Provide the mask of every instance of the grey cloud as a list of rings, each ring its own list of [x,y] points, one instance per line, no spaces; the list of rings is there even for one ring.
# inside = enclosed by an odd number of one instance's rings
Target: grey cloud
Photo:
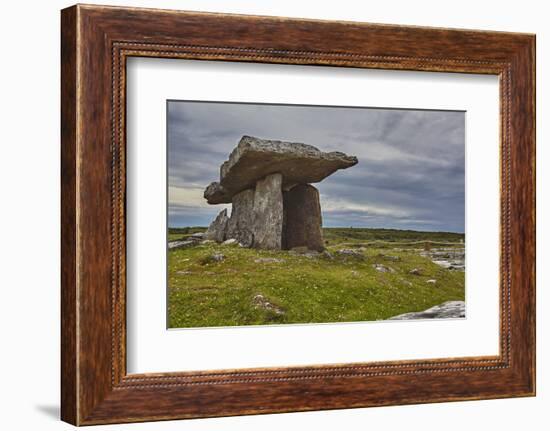
[[[178,187],[204,187],[219,177],[219,167],[243,134],[247,134],[265,138],[302,142],[314,145],[325,151],[341,151],[358,156],[359,163],[353,168],[335,173],[317,185],[320,191],[323,209],[340,205],[338,211],[324,210],[323,217],[325,226],[390,227],[406,229],[464,231],[465,161],[465,117],[463,112],[298,106],[169,101],[168,106],[168,185]],[[169,222],[170,226],[207,225],[221,208],[217,206],[202,208],[180,202],[169,202]],[[375,209],[386,208],[380,213]]]

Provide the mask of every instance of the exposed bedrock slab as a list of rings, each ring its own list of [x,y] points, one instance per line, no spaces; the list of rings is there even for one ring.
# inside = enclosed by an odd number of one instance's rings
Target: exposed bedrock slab
[[[256,182],[253,210],[254,216],[254,222],[253,226],[254,236],[253,246],[257,248],[266,249],[281,249],[282,237],[283,211],[282,180],[282,176],[279,172],[268,176]]]
[[[465,317],[465,301],[448,301],[420,312],[415,312],[407,313],[392,317],[388,320],[404,320],[427,319],[440,319],[461,318]]]
[[[250,247],[253,245],[254,235],[253,231],[254,223],[254,201],[255,189],[246,189],[233,196],[232,203],[232,209],[231,216],[227,225],[226,237],[229,239],[235,238],[242,246]]]
[[[254,187],[256,182],[267,175],[278,173],[282,175],[282,189],[294,184],[319,182],[339,169],[344,169],[357,164],[357,158],[340,152],[323,152],[311,145],[273,140],[266,140],[244,135],[237,146],[231,153],[227,161],[223,163],[220,169],[220,181],[212,183],[205,189],[204,196],[210,204],[229,203],[234,195],[246,189]]]
[[[295,247],[306,247],[310,250],[323,251],[324,245],[322,231],[322,218],[319,194],[318,190],[314,187],[308,184],[299,184],[283,194],[284,220],[282,249],[291,249]]]
[[[226,231],[228,222],[227,209],[222,210],[211,224],[206,232],[205,237],[206,239],[213,240],[217,242],[223,242],[226,238]]]

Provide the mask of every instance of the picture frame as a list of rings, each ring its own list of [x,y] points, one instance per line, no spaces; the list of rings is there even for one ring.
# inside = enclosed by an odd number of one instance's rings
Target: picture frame
[[[84,425],[406,404],[528,396],[535,396],[535,36],[528,34],[432,28],[115,7],[76,5],[61,11],[61,262],[61,419],[75,425]],[[500,354],[493,356],[263,368],[132,374],[126,372],[126,82],[126,59],[144,57],[380,69],[487,74],[498,75],[500,88],[500,150],[501,158],[500,229]]]

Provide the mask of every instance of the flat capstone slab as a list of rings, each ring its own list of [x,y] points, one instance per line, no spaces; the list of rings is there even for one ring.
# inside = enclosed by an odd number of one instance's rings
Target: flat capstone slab
[[[204,196],[209,204],[230,203],[234,195],[248,188],[254,188],[257,181],[271,174],[280,173],[283,178],[283,189],[289,188],[296,184],[313,183],[319,182],[336,171],[354,166],[358,161],[355,156],[349,156],[341,152],[324,152],[311,145],[273,140],[266,140],[244,135],[237,146],[231,153],[227,161],[223,163],[220,169],[220,181],[211,183],[204,192]]]

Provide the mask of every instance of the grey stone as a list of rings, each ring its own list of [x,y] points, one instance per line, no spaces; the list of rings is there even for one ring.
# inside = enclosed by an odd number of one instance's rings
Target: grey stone
[[[212,254],[207,256],[201,259],[200,263],[203,265],[207,265],[211,263],[215,263],[223,261],[225,258],[224,254],[218,253],[214,253]]]
[[[424,311],[407,313],[392,317],[388,320],[406,320],[448,318],[465,318],[465,301],[448,301],[444,303],[430,308]]]
[[[238,242],[235,238],[231,238],[226,240],[221,244],[226,245],[230,245],[237,244]]]
[[[274,314],[279,315],[283,315],[285,312],[282,308],[270,302],[265,296],[261,294],[258,294],[254,296],[253,301],[254,306],[258,309],[258,308],[273,312]]]
[[[284,259],[276,258],[258,258],[253,260],[256,263],[282,263],[286,261]]]
[[[254,237],[253,245],[255,248],[268,249],[281,249],[282,235],[283,211],[282,182],[282,176],[279,172],[267,176],[257,182],[254,197],[254,204],[253,208],[254,216],[254,223],[253,227]]]
[[[295,247],[304,246],[311,250],[320,251],[324,251],[324,244],[322,230],[322,219],[320,202],[318,189],[308,184],[299,184],[288,191],[283,193],[283,206],[284,210],[283,221],[283,228],[282,249],[292,249]]]
[[[322,256],[327,259],[329,260],[333,260],[334,258],[333,254],[328,251],[329,250],[325,250],[322,252]]]
[[[177,241],[172,241],[168,242],[168,249],[171,250],[182,248],[191,247],[197,244],[197,241],[189,240],[175,240]]]
[[[434,279],[430,279],[426,281],[426,283],[431,284],[436,284],[437,281]]]
[[[364,259],[366,257],[360,251],[352,249],[341,249],[336,252],[339,256],[356,258],[360,259]]]
[[[228,223],[227,209],[225,209],[220,212],[216,218],[210,225],[205,235],[205,239],[212,240],[218,242],[224,242],[226,235],[227,222]]]
[[[216,262],[220,262],[220,261],[224,260],[225,256],[223,254],[219,253],[213,253],[215,254],[211,255],[212,260]]]
[[[422,273],[421,269],[415,268],[414,268],[409,271],[409,273],[412,275],[422,275]]]
[[[205,189],[204,196],[210,204],[229,203],[234,195],[245,189],[252,188],[256,182],[267,175],[278,173],[282,175],[284,180],[281,187],[286,189],[294,184],[319,182],[339,169],[343,169],[353,166],[358,162],[356,157],[347,155],[341,152],[323,152],[311,145],[273,140],[266,140],[248,136],[243,136],[237,146],[231,153],[227,161],[222,164],[220,171],[220,181],[212,183]]]
[[[381,264],[375,264],[374,263],[373,268],[379,272],[386,273],[393,273],[396,271],[392,268]]]
[[[254,222],[254,201],[255,189],[246,189],[235,195],[232,200],[232,213],[227,225],[226,238],[234,238],[241,244],[246,247],[249,247],[253,245],[254,236],[253,232]]]

